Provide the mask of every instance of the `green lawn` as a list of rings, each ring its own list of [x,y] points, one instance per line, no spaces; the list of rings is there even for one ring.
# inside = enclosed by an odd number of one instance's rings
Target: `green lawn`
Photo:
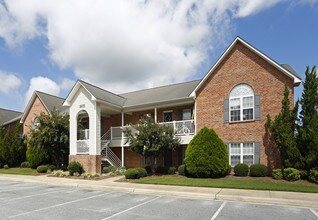
[[[159,176],[157,177],[148,177],[140,179],[134,181],[134,183],[152,184],[167,185],[189,186],[200,187],[225,188],[245,189],[262,190],[282,191],[303,192],[314,193],[318,193],[318,185],[310,184],[307,181],[289,182],[281,180],[273,180],[269,178],[254,178],[246,177],[244,178],[230,177],[215,179],[188,178],[176,176]]]
[[[8,174],[25,175],[36,175],[37,173],[36,169],[26,168],[11,168],[9,169],[0,169],[0,174]]]

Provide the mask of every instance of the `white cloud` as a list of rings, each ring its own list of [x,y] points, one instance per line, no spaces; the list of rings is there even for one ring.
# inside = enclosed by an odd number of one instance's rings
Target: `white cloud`
[[[47,38],[47,46],[50,59],[61,68],[71,68],[77,77],[116,92],[182,81],[192,79],[202,63],[208,59],[209,53],[213,52],[214,47],[231,36],[232,26],[232,18],[245,17],[259,12],[286,0],[236,0],[230,1],[208,0],[182,0],[178,1],[164,0],[133,0],[129,1],[117,0],[93,0],[89,1],[81,0],[56,1],[51,0],[4,0],[0,7],[0,35],[10,47],[19,47],[26,41],[40,36]],[[311,2],[316,0],[306,0]]]
[[[25,95],[25,102],[24,104],[26,105],[34,92],[35,91],[39,91],[53,95],[54,95],[58,96],[61,90],[58,84],[52,80],[46,77],[39,76],[31,78],[30,83],[28,90]]]
[[[16,76],[16,74],[3,71],[0,70],[0,92],[2,92],[6,94],[10,94],[8,93],[10,92],[17,89],[21,86],[21,82],[22,83],[20,78]]]
[[[59,85],[59,86],[61,90],[70,91],[73,86],[74,86],[75,82],[76,81],[66,78],[64,78],[60,84]]]

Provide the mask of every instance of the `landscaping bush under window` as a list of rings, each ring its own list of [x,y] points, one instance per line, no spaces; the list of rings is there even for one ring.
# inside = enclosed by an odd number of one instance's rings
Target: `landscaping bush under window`
[[[79,162],[75,161],[73,161],[69,163],[68,168],[70,175],[72,176],[76,173],[80,175],[84,172],[84,170],[82,166]]]
[[[272,171],[272,175],[273,179],[274,179],[278,180],[283,178],[282,171],[281,169],[275,169]]]
[[[40,173],[47,173],[48,167],[46,165],[42,165],[37,167],[37,172]]]
[[[289,181],[296,181],[300,180],[300,174],[299,170],[292,168],[288,168],[284,169],[284,179],[288,180]]]
[[[262,164],[254,164],[250,166],[250,176],[255,177],[264,177],[266,176],[268,171],[267,166],[266,166]]]
[[[213,129],[209,129],[205,127],[198,132],[190,142],[186,150],[185,161],[186,166],[188,174],[194,177],[203,178],[210,178],[221,177],[226,175],[229,167],[229,160],[227,148],[223,141],[220,139]]]
[[[131,169],[127,169],[124,174],[127,180],[128,179],[139,179],[140,177],[139,171],[138,170],[134,168],[129,168]]]
[[[235,177],[236,176],[247,176],[249,171],[249,168],[247,164],[237,164],[234,168]]]

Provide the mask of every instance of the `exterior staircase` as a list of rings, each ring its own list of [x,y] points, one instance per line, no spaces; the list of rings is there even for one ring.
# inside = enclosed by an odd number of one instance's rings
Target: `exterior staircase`
[[[111,132],[109,129],[101,138],[101,156],[102,161],[106,161],[107,162],[111,165],[113,166],[120,167],[122,166],[122,162],[121,159],[119,159],[115,153],[110,149],[109,145],[111,141]]]

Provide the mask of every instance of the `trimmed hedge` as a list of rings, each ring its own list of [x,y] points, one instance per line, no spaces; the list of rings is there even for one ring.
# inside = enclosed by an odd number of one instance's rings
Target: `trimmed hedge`
[[[235,177],[236,176],[247,176],[249,171],[249,168],[247,164],[237,164],[234,168]]]
[[[229,161],[227,148],[223,141],[221,140],[213,129],[209,129],[205,127],[198,132],[190,142],[186,150],[186,153],[184,161],[189,175],[194,177],[203,178],[212,178],[225,176],[227,174],[229,166]]]
[[[67,168],[68,168],[69,172],[69,173],[72,177],[75,173],[78,173],[80,176],[84,171],[84,170],[82,166],[79,162],[75,161],[71,161],[73,162],[70,162]]]
[[[139,172],[138,170],[134,168],[129,168],[131,169],[127,169],[124,174],[127,180],[128,179],[139,179],[140,177]]]
[[[186,176],[186,167],[183,163],[183,165],[180,165],[178,168],[178,174],[184,176]]]
[[[311,169],[309,173],[309,181],[316,183],[318,183],[318,168],[313,168],[315,169]]]
[[[292,168],[288,168],[284,169],[284,179],[288,180],[289,181],[296,181],[300,180],[300,174],[299,170]]]
[[[262,164],[254,164],[250,166],[250,176],[255,177],[265,177],[267,174],[268,170],[267,166],[266,166]]]
[[[135,168],[138,170],[140,178],[148,176],[148,174],[145,168]]]
[[[47,173],[48,167],[45,165],[41,165],[37,167],[37,172],[40,173]]]
[[[56,166],[52,164],[48,164],[47,166],[48,170],[52,172],[52,171],[56,170]]]
[[[29,162],[27,161],[23,162],[22,162],[20,166],[22,168],[30,168],[31,167]]]
[[[279,180],[283,178],[282,171],[281,169],[275,169],[272,171],[272,175],[273,179]]]

